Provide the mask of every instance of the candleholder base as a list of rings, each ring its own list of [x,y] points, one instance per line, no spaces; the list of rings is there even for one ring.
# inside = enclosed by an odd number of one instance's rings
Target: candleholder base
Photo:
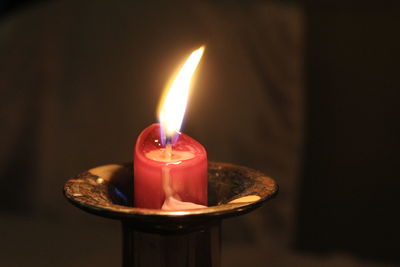
[[[173,267],[187,266],[194,267],[220,267],[220,224],[222,219],[247,213],[255,209],[276,195],[278,187],[275,181],[262,173],[246,167],[224,163],[209,162],[208,175],[208,208],[177,211],[167,211],[132,207],[133,191],[133,174],[132,163],[106,165],[91,169],[67,181],[64,187],[64,195],[74,205],[90,213],[109,218],[116,219],[122,221],[123,237],[123,267],[143,266],[150,267],[154,266]],[[246,196],[257,196],[254,198],[246,198]]]

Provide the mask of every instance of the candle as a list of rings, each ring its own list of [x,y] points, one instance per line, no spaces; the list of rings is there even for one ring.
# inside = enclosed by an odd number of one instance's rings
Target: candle
[[[200,208],[207,205],[207,156],[205,148],[195,140],[187,135],[180,133],[180,129],[184,115],[189,94],[192,77],[202,56],[204,48],[202,47],[191,53],[162,99],[159,111],[159,119],[160,123],[151,125],[142,131],[137,140],[134,153],[134,203],[136,207],[171,210]]]

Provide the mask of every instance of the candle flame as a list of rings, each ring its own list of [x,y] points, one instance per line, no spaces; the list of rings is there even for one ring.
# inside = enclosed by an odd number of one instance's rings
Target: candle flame
[[[200,61],[204,51],[204,45],[191,53],[171,84],[164,93],[160,102],[160,106],[158,114],[161,127],[161,139],[163,144],[170,142],[174,143],[175,140],[180,130],[186,108],[193,75]]]

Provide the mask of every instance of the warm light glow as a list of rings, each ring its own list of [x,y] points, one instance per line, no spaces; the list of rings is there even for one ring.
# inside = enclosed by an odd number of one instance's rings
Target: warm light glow
[[[204,45],[198,49],[192,52],[178,73],[162,99],[160,100],[159,119],[163,134],[162,138],[165,144],[165,138],[173,140],[175,135],[179,133],[185,112],[191,85],[192,77],[199,63],[204,51]]]

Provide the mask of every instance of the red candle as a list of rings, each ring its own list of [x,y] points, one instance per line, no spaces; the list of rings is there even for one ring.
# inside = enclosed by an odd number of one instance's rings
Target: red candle
[[[192,77],[202,56],[204,48],[202,47],[192,53],[188,58],[177,75],[161,102],[161,107],[159,113],[160,124],[154,124],[146,128],[140,135],[136,143],[134,154],[134,205],[138,207],[156,209],[174,210],[199,208],[207,205],[207,158],[206,151],[202,145],[190,137],[179,132],[186,107]]]
[[[171,206],[183,202],[189,202],[203,205],[207,205],[207,157],[206,152],[203,146],[195,140],[185,134],[181,134],[176,142],[172,147],[172,152],[169,156],[167,150],[162,144],[160,138],[160,124],[153,124],[144,130],[140,135],[136,144],[134,158],[134,196],[135,206],[148,208],[161,209],[166,199],[168,202],[164,204]]]

